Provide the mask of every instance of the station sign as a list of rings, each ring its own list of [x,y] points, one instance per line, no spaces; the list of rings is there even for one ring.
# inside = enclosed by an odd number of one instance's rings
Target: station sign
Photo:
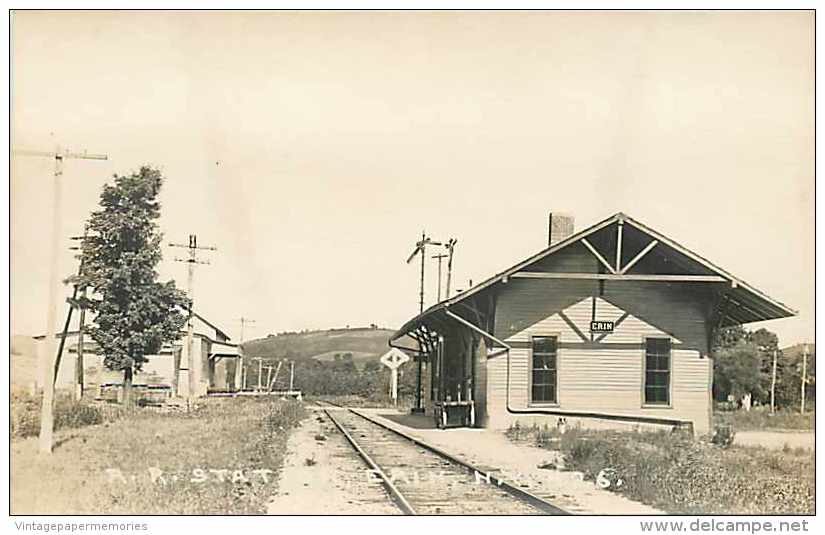
[[[595,333],[612,333],[614,330],[614,321],[590,321],[590,332]]]

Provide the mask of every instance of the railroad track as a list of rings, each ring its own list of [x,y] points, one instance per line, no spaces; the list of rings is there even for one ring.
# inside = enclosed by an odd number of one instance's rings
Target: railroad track
[[[373,478],[382,483],[399,509],[406,514],[441,515],[493,515],[570,514],[563,509],[479,469],[436,448],[353,409],[343,408],[331,402],[322,402],[324,412],[371,470]]]

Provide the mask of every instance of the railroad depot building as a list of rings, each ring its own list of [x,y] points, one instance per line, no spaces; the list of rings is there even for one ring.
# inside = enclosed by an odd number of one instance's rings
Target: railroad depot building
[[[515,422],[590,427],[616,427],[685,426],[702,436],[711,430],[713,366],[708,350],[716,328],[792,316],[794,311],[665,236],[621,212],[573,235],[571,218],[551,214],[549,247],[466,291],[442,301],[405,323],[392,337],[389,345],[414,352],[423,365],[421,407],[442,426],[463,425],[504,428]],[[402,344],[405,334],[417,342],[418,348]]]
[[[239,345],[230,342],[229,336],[221,329],[195,312],[192,321],[194,366],[192,372],[194,376],[194,395],[200,397],[210,392],[234,392],[241,389],[242,352]],[[135,372],[133,382],[135,388],[155,393],[159,398],[175,395],[186,396],[189,383],[186,326],[178,340],[172,344],[165,344],[158,354],[147,356],[148,360],[139,372]],[[117,395],[123,380],[123,372],[108,370],[103,364],[104,356],[91,338],[86,334],[83,343],[83,375],[84,391],[103,397]],[[75,387],[78,362],[79,331],[71,331],[67,333],[62,357],[56,380],[56,388],[69,389]],[[45,336],[35,336],[38,354],[46,349]],[[44,371],[40,368],[44,359],[38,358],[38,378],[44,377]]]

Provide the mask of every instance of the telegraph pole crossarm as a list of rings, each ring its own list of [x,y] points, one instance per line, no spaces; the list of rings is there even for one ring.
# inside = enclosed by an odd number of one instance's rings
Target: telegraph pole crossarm
[[[108,155],[104,154],[91,154],[85,151],[83,152],[72,152],[68,150],[62,151],[58,150],[54,151],[44,151],[21,149],[12,150],[14,155],[26,156],[45,157],[57,159],[78,159],[101,160],[108,160]]]

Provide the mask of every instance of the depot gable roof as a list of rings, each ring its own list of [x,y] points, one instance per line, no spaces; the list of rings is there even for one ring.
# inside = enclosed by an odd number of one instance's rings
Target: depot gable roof
[[[543,260],[577,243],[583,243],[612,272],[605,275],[589,274],[557,274],[561,278],[587,277],[638,280],[642,279],[668,281],[690,280],[725,283],[730,286],[724,297],[728,304],[723,312],[721,325],[726,326],[794,316],[797,312],[673,240],[638,221],[620,212],[544,249],[520,262],[459,294],[435,304],[403,325],[393,336],[394,340],[414,329],[427,316],[461,302],[497,284],[507,281],[510,277],[541,278],[548,276],[535,267]],[[640,266],[646,255],[655,247],[660,263],[649,265],[657,273],[664,271],[669,272],[661,275],[638,275],[629,271],[619,273],[592,244],[610,240],[610,228],[616,226],[627,228],[637,242],[642,243],[642,249],[637,252],[638,257],[624,263],[629,268]],[[621,245],[616,244],[619,249],[618,257],[621,258]]]

